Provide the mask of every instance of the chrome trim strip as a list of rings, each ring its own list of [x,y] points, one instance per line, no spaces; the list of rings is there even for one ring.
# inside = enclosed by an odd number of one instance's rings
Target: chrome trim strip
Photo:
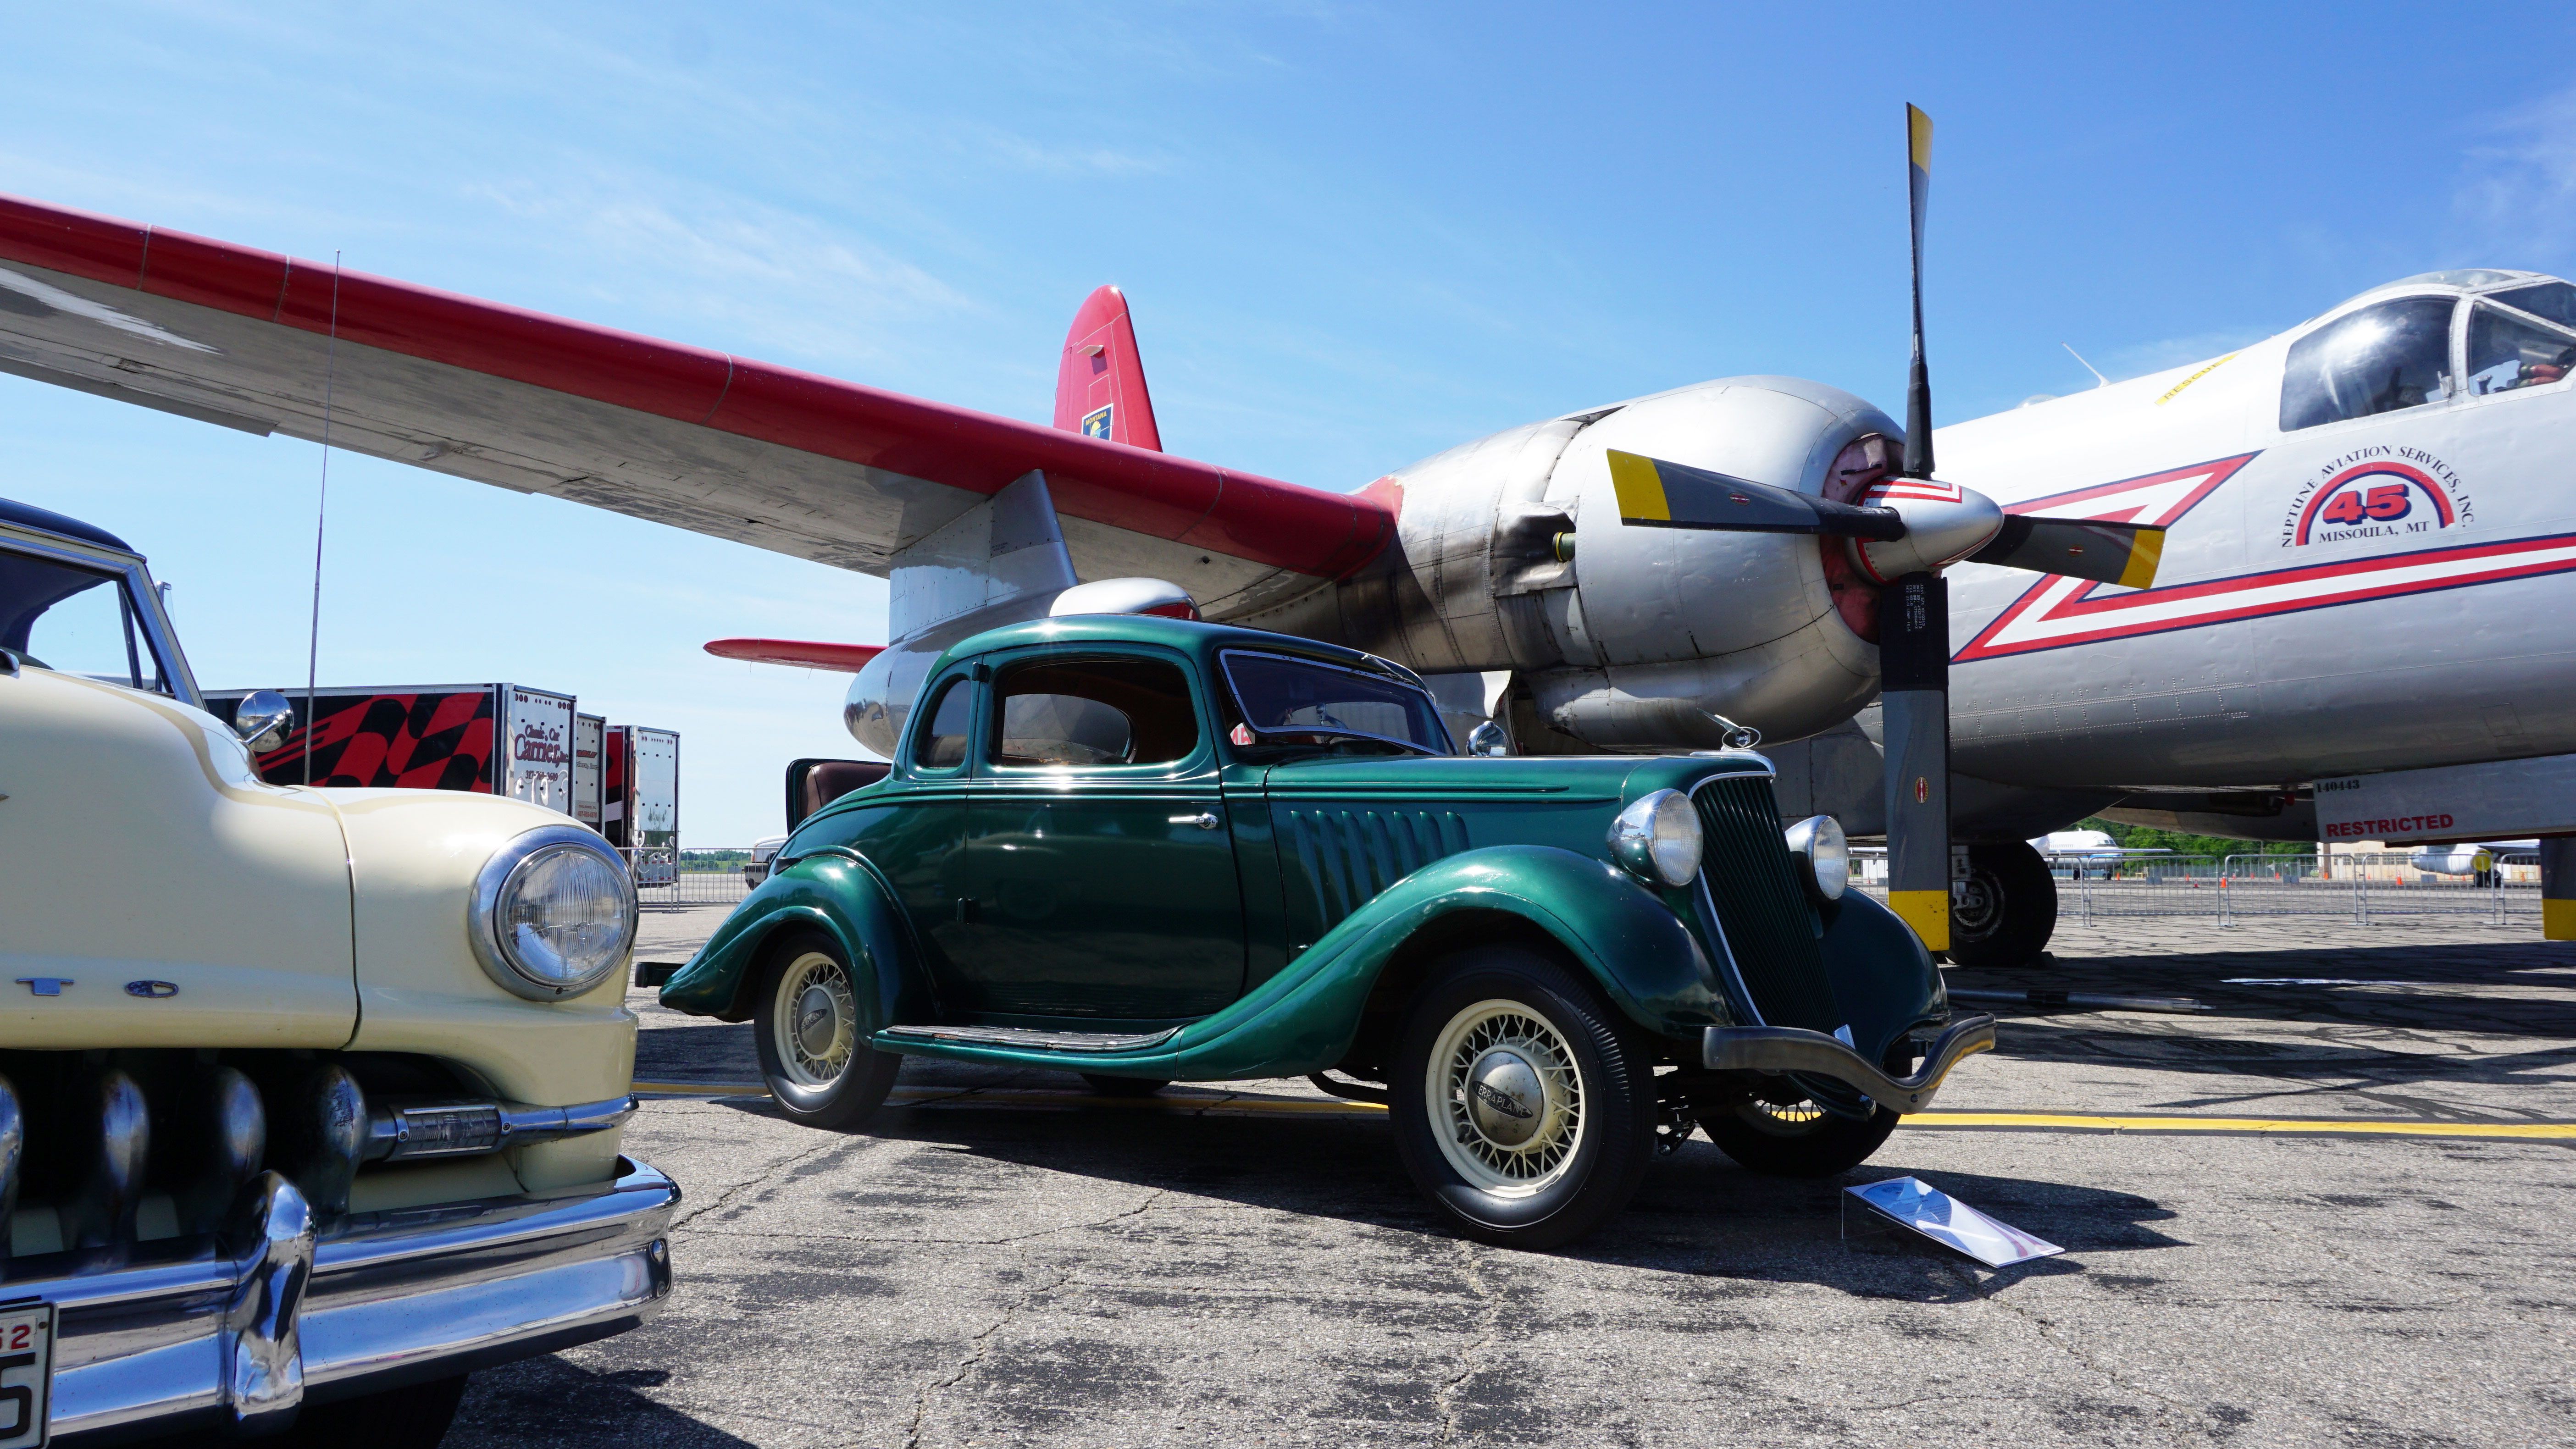
[[[295,1322],[308,1398],[334,1398],[496,1363],[620,1331],[657,1312],[671,1282],[665,1233],[680,1190],[662,1173],[629,1159],[606,1191],[554,1198],[512,1198],[356,1215],[337,1223],[314,1249],[311,1272]],[[137,1245],[130,1250],[48,1255],[12,1265],[49,1274],[0,1282],[0,1296],[42,1296],[58,1308],[53,1433],[66,1434],[148,1423],[225,1407],[228,1397],[227,1320],[260,1257],[229,1257],[220,1240],[210,1236]]]
[[[1707,1027],[1703,1034],[1703,1065],[1711,1070],[1809,1073],[1834,1079],[1853,1086],[1875,1102],[1902,1112],[1918,1112],[1930,1104],[1949,1072],[1967,1056],[1994,1048],[1994,1017],[1982,1014],[1961,1018],[1935,1040],[1918,1072],[1904,1079],[1894,1078],[1833,1036],[1802,1029],[1770,1026]]]
[[[1180,1026],[1149,1033],[1087,1033],[1016,1027],[961,1025],[895,1025],[883,1029],[875,1035],[882,1044],[893,1048],[912,1041],[946,1042],[971,1045],[1001,1046],[1076,1052],[1132,1052],[1156,1046],[1179,1034]]]
[[[364,1161],[405,1161],[485,1155],[525,1142],[562,1139],[620,1127],[637,1112],[637,1098],[631,1095],[563,1107],[543,1107],[485,1099],[393,1100],[375,1108],[368,1117]],[[450,1121],[462,1114],[480,1115],[490,1126],[489,1139],[459,1146],[426,1130],[428,1123]],[[415,1118],[424,1126],[419,1140],[414,1140]]]

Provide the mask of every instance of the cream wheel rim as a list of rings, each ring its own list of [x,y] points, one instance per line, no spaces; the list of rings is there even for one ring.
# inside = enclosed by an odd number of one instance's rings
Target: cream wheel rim
[[[1434,1137],[1450,1166],[1476,1188],[1503,1197],[1529,1197],[1546,1189],[1568,1173],[1585,1131],[1583,1077],[1567,1037],[1550,1020],[1524,1002],[1489,998],[1458,1011],[1438,1035],[1427,1064],[1425,1090]]]
[[[829,1087],[848,1070],[857,1045],[857,1011],[847,971],[840,962],[823,952],[807,952],[792,960],[782,974],[775,1003],[773,1035],[783,1076],[795,1085],[808,1088]]]

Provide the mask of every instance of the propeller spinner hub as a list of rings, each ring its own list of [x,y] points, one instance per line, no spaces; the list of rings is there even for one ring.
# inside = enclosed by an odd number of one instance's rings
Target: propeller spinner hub
[[[1851,538],[1850,551],[1855,565],[1876,582],[1886,584],[1907,573],[1938,570],[1982,550],[2003,528],[2005,516],[1993,499],[1959,485],[1928,479],[1893,477],[1871,486],[1857,502],[1862,506],[1884,508],[1897,513],[1904,523],[1903,536],[1891,540]]]

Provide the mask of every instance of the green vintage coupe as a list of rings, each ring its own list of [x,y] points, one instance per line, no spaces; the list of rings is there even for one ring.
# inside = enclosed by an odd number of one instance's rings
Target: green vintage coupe
[[[1550,1247],[1590,1230],[1627,1203],[1658,1146],[1678,1146],[1695,1124],[1748,1168],[1821,1176],[1857,1165],[1970,1053],[1992,1045],[1990,1018],[1951,1020],[1938,972],[1910,930],[1848,882],[1841,831],[1822,816],[1782,831],[1766,759],[1747,751],[1672,757],[1459,757],[1421,680],[1385,659],[1298,638],[1176,619],[1110,615],[1051,619],[989,631],[955,645],[931,669],[890,773],[802,821],[769,876],[663,990],[665,1005],[730,1021],[752,1020],[768,1086],[789,1117],[824,1129],[857,1130],[885,1100],[903,1055],[930,1055],[1079,1072],[1101,1092],[1146,1094],[1167,1083],[1308,1075],[1329,1092],[1386,1104],[1406,1169],[1461,1232],[1497,1244]]]

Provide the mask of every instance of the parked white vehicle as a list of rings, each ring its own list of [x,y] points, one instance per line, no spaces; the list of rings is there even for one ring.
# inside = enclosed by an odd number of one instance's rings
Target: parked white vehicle
[[[742,868],[748,886],[756,888],[767,879],[776,856],[788,837],[781,835],[757,840],[749,849],[749,859]]]
[[[655,1312],[670,1288],[665,1232],[678,1191],[664,1175],[622,1156],[636,1022],[622,1001],[636,918],[635,886],[614,848],[554,809],[488,794],[269,786],[251,761],[292,716],[275,694],[243,700],[234,731],[208,715],[142,558],[110,534],[58,515],[0,500],[0,997],[0,1333],[38,1345],[30,1358],[0,1358],[0,1402],[23,1402],[50,1435],[288,1428],[289,1442],[437,1443],[471,1370],[622,1331]]]

